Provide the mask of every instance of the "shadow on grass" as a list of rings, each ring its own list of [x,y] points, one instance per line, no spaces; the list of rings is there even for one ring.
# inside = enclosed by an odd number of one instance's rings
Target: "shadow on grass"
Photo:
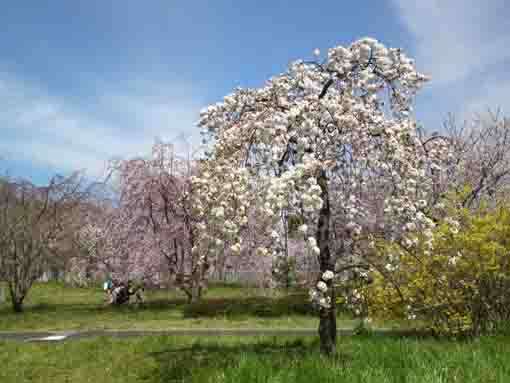
[[[101,303],[93,303],[89,302],[83,303],[42,303],[25,305],[24,312],[42,315],[46,314],[65,313],[69,314],[74,312],[78,315],[91,315],[113,313],[152,312],[156,313],[172,310],[177,310],[182,312],[184,318],[208,318],[221,317],[234,320],[248,317],[271,318],[299,315],[315,316],[316,313],[306,294],[292,294],[278,298],[273,298],[261,296],[241,297],[226,297],[222,298],[210,297],[204,297],[200,303],[188,304],[185,298],[157,299],[150,300],[140,306],[130,304],[119,306],[112,306]],[[10,306],[0,307],[0,314],[13,312]]]
[[[335,380],[325,381],[366,381],[362,373],[371,367],[373,381],[380,381],[382,377],[390,372],[395,379],[390,381],[408,382],[408,375],[421,368],[426,376],[428,368],[423,365],[434,363],[440,368],[444,362],[448,368],[464,362],[457,357],[445,362],[444,348],[459,353],[459,347],[466,347],[466,367],[457,367],[463,370],[472,365],[469,348],[479,342],[461,342],[444,339],[438,340],[428,337],[404,336],[371,335],[365,334],[347,341],[339,339],[336,355],[324,359],[320,354],[318,337],[312,340],[299,339],[286,341],[275,337],[255,343],[244,344],[206,343],[194,343],[187,347],[178,347],[147,353],[156,363],[156,367],[146,379],[155,382],[230,381],[246,382],[253,381],[265,381],[272,376],[289,376],[292,380],[274,380],[307,382],[324,381],[320,376]],[[336,380],[344,376],[346,380]],[[348,379],[354,376],[358,379]],[[332,371],[328,376],[327,370]]]
[[[160,299],[147,302],[141,306],[136,306],[133,304],[128,304],[120,306],[116,306],[106,305],[102,303],[61,303],[57,304],[51,303],[26,304],[24,307],[24,312],[43,313],[47,313],[63,311],[77,311],[81,312],[86,311],[92,312],[123,311],[146,310],[153,311],[164,311],[178,307],[186,304],[186,300],[177,298],[178,299]],[[8,305],[6,305],[0,309],[0,313],[6,312],[4,313],[12,312],[12,308]]]
[[[147,354],[158,363],[158,370],[150,377],[159,382],[183,382],[190,381],[193,376],[209,376],[237,367],[242,360],[248,360],[255,365],[262,366],[273,371],[289,367],[291,363],[305,359],[312,355],[318,355],[319,351],[318,340],[311,342],[306,342],[301,339],[284,343],[279,343],[275,340],[256,343],[235,345],[209,344],[194,344],[189,347],[171,349]],[[337,363],[347,363],[350,355],[338,352],[333,359]]]

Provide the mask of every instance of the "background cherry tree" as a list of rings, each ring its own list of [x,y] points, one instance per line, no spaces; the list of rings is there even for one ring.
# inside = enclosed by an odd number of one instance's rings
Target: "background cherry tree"
[[[113,171],[117,178],[119,197],[118,204],[99,220],[90,220],[78,234],[77,238],[83,253],[87,256],[75,260],[78,277],[85,272],[83,268],[90,259],[95,259],[98,267],[118,280],[141,279],[156,285],[168,283],[181,289],[188,297],[191,302],[199,300],[205,287],[209,269],[215,266],[207,257],[208,251],[196,240],[199,227],[194,204],[194,193],[191,178],[199,164],[191,158],[184,158],[177,156],[172,144],[158,141],[153,145],[152,158],[137,158],[112,162]]]
[[[304,221],[299,230],[306,238],[308,255],[318,259],[322,276],[311,291],[311,297],[318,304],[320,315],[319,331],[322,352],[329,354],[335,351],[336,337],[336,320],[334,279],[338,261],[345,262],[349,257],[346,240],[370,234],[367,220],[373,209],[363,196],[375,189],[384,193],[382,213],[392,217],[385,222],[386,230],[404,234],[409,224],[426,232],[434,222],[421,212],[434,185],[434,169],[440,169],[443,150],[429,150],[417,133],[416,124],[410,117],[412,97],[427,81],[427,77],[417,72],[412,61],[400,49],[388,48],[371,38],[364,38],[347,47],[336,47],[329,50],[325,59],[320,60],[320,52],[316,51],[314,61],[294,61],[285,73],[271,78],[263,87],[256,89],[237,89],[220,103],[210,106],[201,113],[200,125],[210,136],[212,147],[211,154],[194,183],[200,191],[197,207],[208,227],[199,233],[201,240],[218,247],[228,243],[233,252],[238,252],[244,246],[240,233],[247,224],[249,207],[255,207],[264,219],[268,243],[258,248],[255,254],[277,258],[285,256],[283,238],[285,229],[281,219],[282,210],[301,215]],[[336,231],[345,232],[346,236],[333,236],[333,219]]]

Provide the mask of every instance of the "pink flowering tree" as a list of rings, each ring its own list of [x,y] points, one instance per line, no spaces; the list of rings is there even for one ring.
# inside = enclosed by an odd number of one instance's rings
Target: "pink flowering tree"
[[[338,46],[329,50],[326,58],[322,59],[316,50],[314,60],[293,62],[286,72],[270,79],[263,87],[256,89],[237,89],[220,103],[208,107],[201,113],[200,126],[210,135],[212,144],[211,154],[195,184],[201,191],[197,207],[208,227],[199,233],[201,241],[216,246],[228,246],[236,253],[244,246],[240,233],[247,224],[249,207],[256,207],[265,224],[260,226],[266,234],[267,243],[256,250],[256,256],[270,256],[277,258],[284,256],[284,228],[281,217],[282,210],[304,217],[298,231],[305,237],[308,256],[317,258],[320,269],[319,280],[314,282],[310,295],[319,308],[321,351],[327,355],[336,351],[336,298],[334,286],[338,261],[343,262],[342,269],[349,267],[343,241],[365,234],[372,227],[366,223],[373,206],[362,197],[375,189],[384,194],[380,213],[391,217],[386,223],[386,229],[399,232],[410,223],[424,231],[434,223],[429,219],[415,219],[435,182],[430,170],[440,166],[417,133],[415,122],[409,117],[413,95],[427,82],[427,77],[417,72],[412,61],[400,49],[388,48],[371,38],[364,38],[347,47]],[[342,231],[345,236],[335,236],[332,223],[336,231]]]
[[[140,245],[141,235],[136,230],[136,226],[131,224],[120,207],[107,206],[98,204],[90,208],[83,220],[83,224],[74,236],[74,240],[76,251],[74,256],[69,260],[68,271],[72,283],[78,285],[87,285],[96,281],[99,276],[103,277],[108,276],[113,277],[118,280],[123,280],[133,275],[147,274],[148,270],[144,263],[135,262],[136,251]],[[100,212],[96,211],[101,208]]]
[[[110,266],[111,254],[107,250],[107,233],[108,225],[115,215],[116,210],[109,201],[102,200],[96,196],[85,204],[83,204],[80,214],[75,214],[75,219],[79,224],[73,234],[73,253],[66,263],[66,272],[71,283],[80,286],[87,286],[97,282],[98,278],[110,274],[112,270]]]
[[[141,276],[159,284],[162,270],[172,278],[172,283],[183,291],[191,303],[199,300],[206,286],[208,272],[213,264],[208,257],[208,249],[199,242],[197,232],[204,223],[198,221],[195,203],[196,199],[191,179],[199,164],[191,158],[183,158],[176,155],[172,143],[155,142],[152,158],[141,158],[119,161],[114,166],[119,181],[120,201],[114,218],[110,221],[104,233],[106,250],[109,254],[109,267],[115,270],[115,274],[127,276]]]

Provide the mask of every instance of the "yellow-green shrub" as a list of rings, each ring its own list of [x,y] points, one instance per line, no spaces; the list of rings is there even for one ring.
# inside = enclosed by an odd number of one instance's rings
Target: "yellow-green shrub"
[[[428,253],[424,237],[419,234],[413,234],[418,244],[411,249],[400,245],[383,242],[378,243],[378,252],[374,266],[377,271],[372,271],[373,283],[363,288],[363,294],[368,306],[370,316],[395,317],[422,321],[430,329],[439,334],[459,335],[463,334],[476,335],[494,331],[499,324],[509,323],[510,315],[510,208],[506,206],[490,209],[483,206],[475,213],[456,207],[452,200],[447,207],[448,217],[441,220],[433,232],[433,250]]]

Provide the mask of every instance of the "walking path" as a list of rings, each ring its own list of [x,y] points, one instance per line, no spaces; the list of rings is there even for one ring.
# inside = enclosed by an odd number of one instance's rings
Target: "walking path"
[[[282,329],[226,329],[213,328],[209,329],[179,329],[157,330],[101,330],[46,332],[33,331],[9,332],[0,332],[0,340],[33,341],[56,341],[82,339],[97,337],[104,337],[121,338],[147,336],[314,336],[318,335],[317,329],[296,328]],[[371,330],[373,334],[380,335],[405,336],[422,335],[413,330],[403,330],[385,329],[384,328]],[[349,336],[354,335],[354,329],[349,328],[338,329],[338,336]]]

